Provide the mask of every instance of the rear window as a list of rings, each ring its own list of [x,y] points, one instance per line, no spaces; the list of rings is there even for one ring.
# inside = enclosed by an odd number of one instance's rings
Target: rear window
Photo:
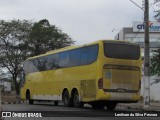
[[[120,59],[126,59],[135,60],[139,59],[140,55],[140,49],[139,45],[134,44],[130,43],[123,43],[117,42],[119,43],[114,42],[116,43],[108,42],[110,43],[104,43],[104,53],[106,57]]]

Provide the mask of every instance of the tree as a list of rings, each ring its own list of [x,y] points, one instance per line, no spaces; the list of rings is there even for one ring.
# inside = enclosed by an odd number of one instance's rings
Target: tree
[[[74,42],[69,36],[53,25],[50,25],[48,20],[44,19],[34,23],[30,21],[24,20],[16,20],[8,21],[0,20],[0,53],[1,51],[0,60],[0,68],[6,68],[9,72],[11,74],[16,91],[17,95],[19,94],[19,90],[20,84],[17,80],[18,77],[21,71],[23,61],[29,57],[32,56],[41,54],[47,52],[47,51],[56,49],[68,46],[74,43]]]
[[[63,31],[59,29],[54,25],[50,25],[49,21],[45,19],[43,19],[38,22],[34,23],[34,24],[30,33],[29,40],[29,49],[31,50],[32,56],[37,55],[44,53],[46,53],[48,51],[53,50],[64,47],[68,46],[74,43],[74,41],[66,34],[62,32]]]
[[[32,23],[28,21],[24,20],[23,21],[19,20],[15,20],[9,21],[0,20],[0,51],[1,53],[0,58],[0,62],[1,68],[6,68],[10,73],[12,77],[13,82],[16,90],[17,96],[19,93],[19,84],[17,81],[17,77],[19,74],[21,70],[21,66],[23,61],[28,57],[29,53],[27,46],[28,45],[27,41],[29,36],[29,33],[31,29]]]
[[[151,65],[150,70],[151,68],[151,73],[152,75],[156,75],[159,77],[153,82],[156,83],[160,82],[160,48],[158,48],[158,49],[153,51],[153,55],[151,59]],[[153,84],[153,83],[152,82],[152,84]]]
[[[155,0],[154,4],[156,5],[158,9],[154,10],[155,13],[154,17],[159,23],[160,21],[160,11],[159,7],[160,5],[160,1],[159,0]]]

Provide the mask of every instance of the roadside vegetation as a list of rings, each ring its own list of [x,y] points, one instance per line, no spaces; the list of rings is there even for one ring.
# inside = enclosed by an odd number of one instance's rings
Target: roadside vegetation
[[[17,95],[19,95],[20,89],[20,74],[22,69],[22,65],[25,59],[29,57],[45,53],[48,51],[57,49],[72,45],[74,42],[69,35],[65,33],[60,29],[54,25],[51,25],[48,20],[44,19],[39,21],[40,22],[35,22],[27,20],[21,20],[15,19],[10,21],[0,20],[0,67],[1,71],[0,76],[1,74],[0,79],[4,79],[4,77],[10,77],[11,81],[12,81]]]
[[[160,46],[159,49],[153,51],[153,55],[151,59],[151,68],[150,66],[151,75],[153,75],[157,76],[154,82],[154,83],[151,84],[158,83],[160,82]]]

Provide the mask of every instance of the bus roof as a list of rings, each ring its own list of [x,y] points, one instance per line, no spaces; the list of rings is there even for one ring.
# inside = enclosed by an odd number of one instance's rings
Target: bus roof
[[[31,57],[25,60],[28,60],[40,57],[52,54],[57,53],[68,50],[72,50],[73,49],[82,47],[95,44],[107,41],[114,42],[128,42],[128,41],[120,40],[116,41],[118,40],[100,40],[90,43],[82,45],[74,46],[69,46],[62,48],[54,50],[52,50],[40,55]],[[130,43],[131,42],[129,42],[129,43]]]

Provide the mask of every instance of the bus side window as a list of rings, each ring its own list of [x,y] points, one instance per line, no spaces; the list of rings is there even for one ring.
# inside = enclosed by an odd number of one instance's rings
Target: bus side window
[[[94,46],[90,46],[88,47],[89,55],[89,61],[88,62],[89,64],[97,60],[98,52],[98,45],[92,45]]]
[[[32,60],[30,60],[29,63],[29,73],[38,72],[39,71],[36,66],[35,63],[34,59]]]
[[[29,66],[28,68],[29,64],[28,65],[29,61],[25,61],[24,66],[23,64],[23,69],[26,75],[27,74],[29,73]]]
[[[38,72],[39,71],[38,64],[38,59],[36,58],[32,60],[32,63],[34,67],[34,72]]]
[[[58,66],[59,60],[59,54],[54,54],[50,56],[50,63],[51,69],[54,69],[59,68],[59,64]]]
[[[24,86],[25,82],[25,74],[26,76],[24,69],[21,71],[20,80],[20,88]]]
[[[42,57],[40,59],[41,63],[40,61],[41,68],[41,71],[43,71],[47,70],[46,66],[47,62],[46,56]]]
[[[69,66],[69,52],[67,51],[68,52],[63,52],[59,53],[59,66],[60,68],[64,68]]]
[[[80,64],[80,55],[81,49],[74,49],[76,50],[71,50],[70,53],[69,66],[74,67],[75,66],[79,66]]]
[[[88,64],[88,60],[89,56],[88,53],[89,55],[88,48],[89,47],[85,47],[81,49],[81,54],[80,65],[87,65]]]
[[[51,56],[50,54],[49,56],[47,56],[45,57],[46,61],[45,66],[46,70],[50,70],[51,68],[52,61]]]
[[[37,63],[36,68],[38,67],[38,70],[41,71],[47,70],[46,67],[47,61],[47,57],[40,57],[36,59],[36,65]]]

